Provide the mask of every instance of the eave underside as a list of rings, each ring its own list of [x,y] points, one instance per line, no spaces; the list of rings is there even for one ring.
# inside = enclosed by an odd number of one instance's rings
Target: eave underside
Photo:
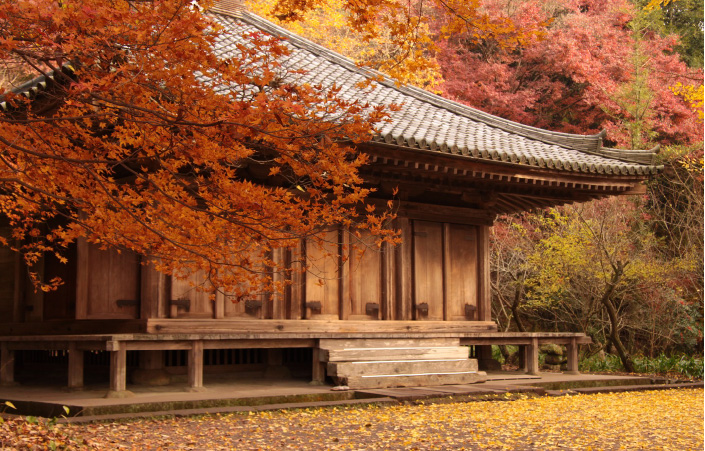
[[[450,158],[444,155],[423,154],[418,152],[406,152],[402,149],[381,149],[367,147],[363,150],[370,156],[370,164],[362,168],[362,173],[367,183],[376,190],[376,197],[389,198],[398,189],[397,197],[402,201],[467,208],[485,211],[493,215],[514,213],[603,198],[608,196],[644,193],[643,176],[632,176],[580,173],[531,167],[517,164],[491,163],[462,158]]]

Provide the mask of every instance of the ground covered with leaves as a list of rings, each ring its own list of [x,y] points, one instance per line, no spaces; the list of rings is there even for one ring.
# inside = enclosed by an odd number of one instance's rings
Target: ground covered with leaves
[[[96,423],[81,425],[36,423],[23,420],[7,420],[0,425],[0,449],[138,449],[167,450],[235,449],[249,450],[292,449],[414,449],[423,450],[490,449],[494,450],[571,449],[646,449],[703,450],[703,389],[676,390],[518,399],[513,401],[454,402],[378,407],[374,406],[312,409],[195,417],[140,420],[112,423]]]

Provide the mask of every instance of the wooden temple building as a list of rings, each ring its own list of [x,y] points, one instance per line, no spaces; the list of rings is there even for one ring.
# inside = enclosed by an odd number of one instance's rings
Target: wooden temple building
[[[603,134],[584,136],[545,131],[495,117],[412,87],[401,86],[383,77],[364,92],[358,86],[370,73],[341,55],[312,43],[242,9],[236,1],[221,1],[209,12],[226,30],[217,44],[222,55],[234,55],[245,32],[260,31],[285,38],[292,51],[283,64],[297,71],[298,82],[341,87],[342,97],[364,96],[369,103],[401,105],[372,141],[358,147],[372,162],[361,171],[380,202],[391,198],[398,187],[396,228],[401,231],[402,245],[366,251],[361,259],[329,258],[319,265],[327,277],[322,285],[313,273],[298,275],[285,293],[236,303],[195,290],[189,280],[178,280],[141,264],[140,255],[101,249],[81,241],[71,249],[68,265],[46,256],[40,269],[46,279],[59,275],[66,283],[53,292],[34,292],[19,255],[0,247],[0,383],[21,382],[22,369],[40,361],[56,364],[70,388],[80,388],[90,367],[103,365],[112,394],[126,393],[128,381],[150,380],[150,374],[186,374],[189,387],[196,390],[203,386],[203,371],[259,371],[266,375],[299,372],[321,383],[328,377],[351,388],[464,383],[484,380],[485,374],[477,367],[488,363],[490,344],[517,344],[525,349],[525,370],[538,372],[538,345],[545,342],[566,344],[569,350],[568,371],[577,371],[577,346],[590,340],[582,334],[536,333],[498,333],[491,316],[489,231],[497,215],[644,191],[642,182],[660,169],[653,164],[654,152],[604,149]],[[39,79],[20,88],[27,96],[39,96],[48,83]],[[334,230],[329,232],[333,255],[343,251],[345,235]],[[301,243],[309,256],[322,252],[310,243]],[[0,234],[8,231],[0,221]]]

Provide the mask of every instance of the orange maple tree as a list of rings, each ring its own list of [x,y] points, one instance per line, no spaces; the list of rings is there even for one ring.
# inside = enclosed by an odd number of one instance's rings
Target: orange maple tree
[[[276,22],[298,34],[341,53],[362,65],[376,69],[406,84],[410,84],[432,90],[437,89],[442,82],[441,70],[434,56],[439,50],[437,44],[462,33],[468,40],[486,43],[510,52],[529,40],[542,37],[544,33],[535,27],[529,28],[520,23],[507,12],[491,10],[480,0],[244,0],[249,8],[256,13]]]
[[[385,109],[338,98],[335,89],[285,83],[286,69],[277,62],[288,50],[279,40],[263,34],[249,34],[237,57],[223,58],[214,53],[214,44],[222,29],[202,12],[210,3],[187,0],[128,1],[124,0],[0,0],[0,61],[19,62],[31,76],[43,76],[45,85],[33,101],[7,90],[3,97],[7,110],[0,117],[0,221],[10,225],[11,236],[0,236],[0,243],[21,252],[29,268],[49,251],[62,259],[63,250],[78,239],[143,255],[162,272],[181,274],[203,271],[214,286],[237,295],[251,285],[276,290],[266,273],[285,269],[272,256],[273,250],[296,247],[301,237],[313,236],[322,227],[362,228],[370,231],[380,240],[394,240],[394,232],[385,227],[392,215],[387,211],[377,213],[363,201],[369,193],[357,171],[368,159],[354,149],[354,143],[369,140],[375,124],[385,119]],[[41,281],[43,289],[51,289],[52,281]]]

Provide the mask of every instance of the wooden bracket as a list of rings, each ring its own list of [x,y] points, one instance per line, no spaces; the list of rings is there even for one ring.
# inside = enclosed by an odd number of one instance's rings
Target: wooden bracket
[[[475,317],[477,311],[477,307],[474,305],[469,304],[465,304],[465,314],[466,318],[471,319],[471,320],[476,318]]]
[[[116,303],[118,307],[138,306],[140,301],[136,300],[129,300],[119,299],[121,300],[116,300]]]
[[[190,299],[175,299],[177,300],[172,299],[169,303],[173,306],[184,308],[187,310],[190,310],[191,303]]]
[[[262,302],[257,300],[246,300],[245,303],[245,312],[248,314],[255,315],[262,307]]]
[[[320,313],[322,310],[322,303],[319,301],[308,301],[310,302],[306,302],[306,307],[312,311],[312,312],[316,312]]]
[[[429,309],[428,303],[424,302],[416,305],[417,312],[421,315],[426,316],[428,315]]]
[[[376,317],[379,315],[380,307],[378,303],[366,303],[365,310],[365,311],[367,315]]]

